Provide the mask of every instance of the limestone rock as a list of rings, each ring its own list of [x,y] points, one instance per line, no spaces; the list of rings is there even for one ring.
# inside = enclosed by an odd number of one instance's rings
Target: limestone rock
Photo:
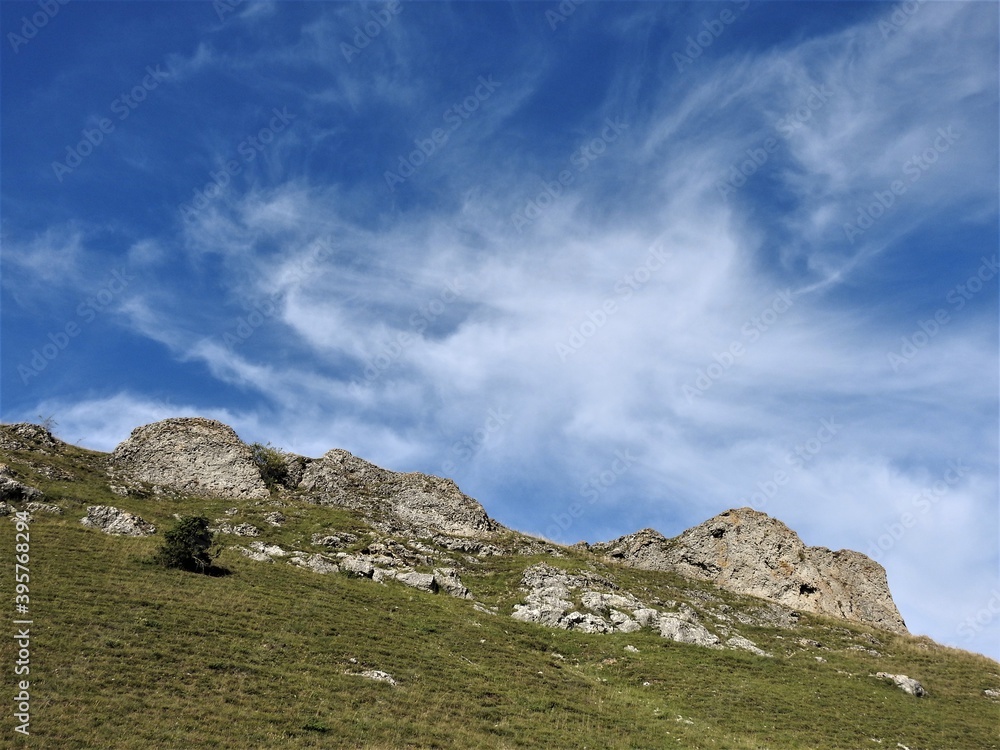
[[[381,670],[366,670],[360,673],[347,673],[355,676],[359,676],[376,681],[385,682],[392,686],[396,686],[398,683],[394,677],[390,674]]]
[[[374,565],[368,560],[363,557],[353,556],[348,556],[340,559],[340,566],[342,570],[356,576],[371,578],[374,573]]]
[[[156,533],[155,526],[144,521],[141,517],[111,506],[96,506],[87,507],[87,516],[80,520],[83,525],[101,530],[110,535],[131,536],[148,536]]]
[[[401,573],[395,575],[396,580],[404,584],[427,592],[436,593],[438,590],[438,585],[434,575],[430,574],[415,572]]]
[[[249,447],[243,443],[231,428],[215,420],[194,417],[169,419],[136,428],[127,439],[117,446],[109,460],[109,473],[113,479],[135,482],[146,482],[179,492],[236,499],[265,499],[270,495]]]
[[[905,675],[899,674],[892,674],[884,672],[879,672],[874,675],[878,678],[892,681],[898,688],[915,697],[924,697],[927,693],[923,686],[916,680]]]
[[[216,533],[247,537],[257,537],[261,535],[261,530],[249,523],[235,524],[235,525],[223,520],[218,520],[218,526],[210,530]]]
[[[357,541],[357,536],[345,532],[336,534],[326,535],[317,533],[312,535],[311,542],[313,545],[334,548],[347,546]]]
[[[865,623],[896,633],[907,633],[906,627],[891,597],[884,568],[863,554],[847,550],[834,552],[822,547],[807,547],[795,533],[782,523],[750,508],[728,510],[670,540],[650,528],[591,548],[596,552],[607,555],[631,566],[645,569],[671,571],[686,577],[710,581],[730,591],[773,601],[792,609],[813,612]]]
[[[471,599],[472,595],[462,582],[456,570],[451,568],[434,569],[433,575],[435,582],[439,590],[451,596],[466,599]]]
[[[745,650],[760,656],[769,657],[773,656],[759,648],[755,643],[744,637],[738,635],[728,638],[725,644],[728,648]]]
[[[298,567],[302,567],[317,573],[324,574],[331,573],[339,571],[339,566],[320,554],[296,553],[287,562]]]
[[[38,489],[25,484],[19,481],[15,478],[13,473],[6,464],[0,464],[0,500],[4,501],[19,502],[30,502],[42,500],[43,493]]]
[[[405,532],[412,536],[429,537],[440,534],[476,537],[488,537],[504,528],[490,518],[480,504],[466,495],[450,480],[417,473],[399,473],[386,470],[362,460],[343,450],[335,449],[307,464],[299,489],[305,490],[316,502],[350,507],[363,511],[381,528],[389,533]]]
[[[29,502],[26,507],[29,513],[41,512],[56,515],[63,515],[63,510],[59,506],[52,504],[37,502]]]
[[[62,442],[53,436],[50,431],[39,425],[28,423],[16,423],[5,425],[0,425],[0,450],[42,450],[55,448]]]
[[[278,511],[277,511],[266,514],[263,519],[270,525],[278,527],[282,526],[287,520],[284,514]]]
[[[719,641],[718,637],[711,633],[701,624],[688,618],[672,614],[662,614],[659,619],[659,632],[662,637],[678,642],[710,647],[718,647]]]

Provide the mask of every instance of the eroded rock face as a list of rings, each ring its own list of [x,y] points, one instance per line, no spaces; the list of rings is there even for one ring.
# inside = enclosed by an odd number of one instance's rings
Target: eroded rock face
[[[430,537],[440,534],[474,537],[488,537],[501,530],[502,526],[488,517],[481,504],[460,491],[454,481],[418,473],[401,473],[389,471],[356,457],[344,450],[334,449],[307,464],[299,488],[308,491],[315,501],[325,504],[343,505],[366,512],[377,526],[388,533],[406,532],[411,535]]]
[[[194,417],[169,419],[136,428],[127,439],[116,447],[109,460],[109,472],[114,479],[135,482],[145,482],[179,492],[237,499],[266,499],[269,492],[253,459],[249,446],[242,442],[231,428],[216,420]]]
[[[47,449],[56,448],[61,442],[42,426],[29,423],[16,423],[7,425],[0,425],[0,450],[33,450],[43,452]]]
[[[833,551],[820,547],[807,547],[795,532],[779,521],[748,507],[727,511],[669,540],[650,528],[594,547],[594,551],[642,569],[671,571],[686,577],[710,581],[728,590],[773,601],[790,608],[838,617],[868,624],[897,633],[907,633],[906,627],[891,597],[884,568],[863,554],[849,550]]]

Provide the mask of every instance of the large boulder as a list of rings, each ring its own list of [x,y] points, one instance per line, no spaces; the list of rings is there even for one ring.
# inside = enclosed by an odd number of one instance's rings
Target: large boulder
[[[266,499],[269,493],[249,446],[242,442],[233,429],[218,421],[195,417],[169,419],[136,428],[127,439],[116,447],[109,460],[109,472],[116,481],[143,482],[183,493],[239,499]]]
[[[441,533],[469,537],[489,537],[504,528],[490,518],[478,502],[461,492],[453,480],[417,473],[401,473],[389,471],[354,456],[345,450],[332,449],[321,458],[310,461],[306,466],[299,488],[315,501],[323,504],[342,505],[363,511],[382,529],[390,533],[406,533],[412,536],[431,537]]]
[[[863,554],[848,550],[833,551],[822,547],[807,547],[794,531],[781,522],[751,508],[728,510],[670,540],[650,528],[591,548],[633,567],[651,570],[671,571],[689,578],[710,581],[728,590],[773,601],[790,608],[843,618],[872,625],[895,633],[907,633],[906,627],[891,597],[884,568]]]

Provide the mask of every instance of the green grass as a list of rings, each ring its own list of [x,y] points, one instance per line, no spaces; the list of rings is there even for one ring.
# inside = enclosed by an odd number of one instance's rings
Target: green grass
[[[117,539],[79,525],[87,504],[112,504],[138,513],[164,530],[175,513],[203,513],[214,520],[228,507],[242,507],[235,520],[256,523],[267,541],[308,549],[311,533],[344,530],[364,535],[366,526],[353,512],[286,499],[287,526],[273,529],[260,519],[274,507],[195,498],[121,498],[110,494],[99,467],[102,456],[71,448],[58,461],[77,481],[47,479],[31,472],[33,482],[67,510],[63,517],[38,513],[31,529],[32,673],[32,739],[21,744],[49,748],[607,748],[729,748],[741,750],[896,748],[898,742],[914,750],[983,750],[1000,748],[1000,707],[981,695],[986,687],[1000,687],[1000,665],[983,657],[835,620],[806,616],[796,629],[737,628],[776,658],[671,643],[650,632],[608,635],[568,633],[510,619],[522,571],[543,557],[489,557],[461,573],[478,600],[501,608],[498,616],[477,612],[470,602],[340,575],[320,575],[282,563],[256,563],[228,550],[218,559],[232,574],[213,578],[145,564],[163,537]],[[585,553],[569,552],[551,564],[612,575],[642,598],[685,599],[685,589],[706,590],[736,609],[760,603],[664,574],[607,567]],[[918,700],[868,675],[879,670],[904,673],[923,681],[931,696]],[[0,599],[11,601],[13,527],[2,522],[0,548],[5,557]],[[397,688],[348,674],[366,669],[386,670],[400,682]],[[881,658],[846,649],[852,644],[869,644],[877,638]],[[0,664],[13,663],[13,639],[0,638]],[[6,711],[0,721],[0,747],[12,733],[12,719]],[[3,696],[15,694],[13,670],[3,667]],[[22,472],[30,472],[23,454],[3,459]],[[826,650],[803,648],[796,641],[804,637],[824,643]]]

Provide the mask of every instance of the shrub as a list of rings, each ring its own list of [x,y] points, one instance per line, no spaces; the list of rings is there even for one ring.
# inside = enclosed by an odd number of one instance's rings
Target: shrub
[[[259,469],[262,477],[268,489],[273,490],[277,487],[284,485],[288,478],[288,469],[284,452],[274,447],[269,443],[265,445],[258,443],[253,443],[251,447],[253,458]]]
[[[165,532],[163,544],[156,554],[155,561],[168,568],[177,568],[206,574],[211,570],[213,557],[211,550],[214,540],[214,533],[208,529],[208,519],[202,516],[186,516],[180,518],[172,529]]]

